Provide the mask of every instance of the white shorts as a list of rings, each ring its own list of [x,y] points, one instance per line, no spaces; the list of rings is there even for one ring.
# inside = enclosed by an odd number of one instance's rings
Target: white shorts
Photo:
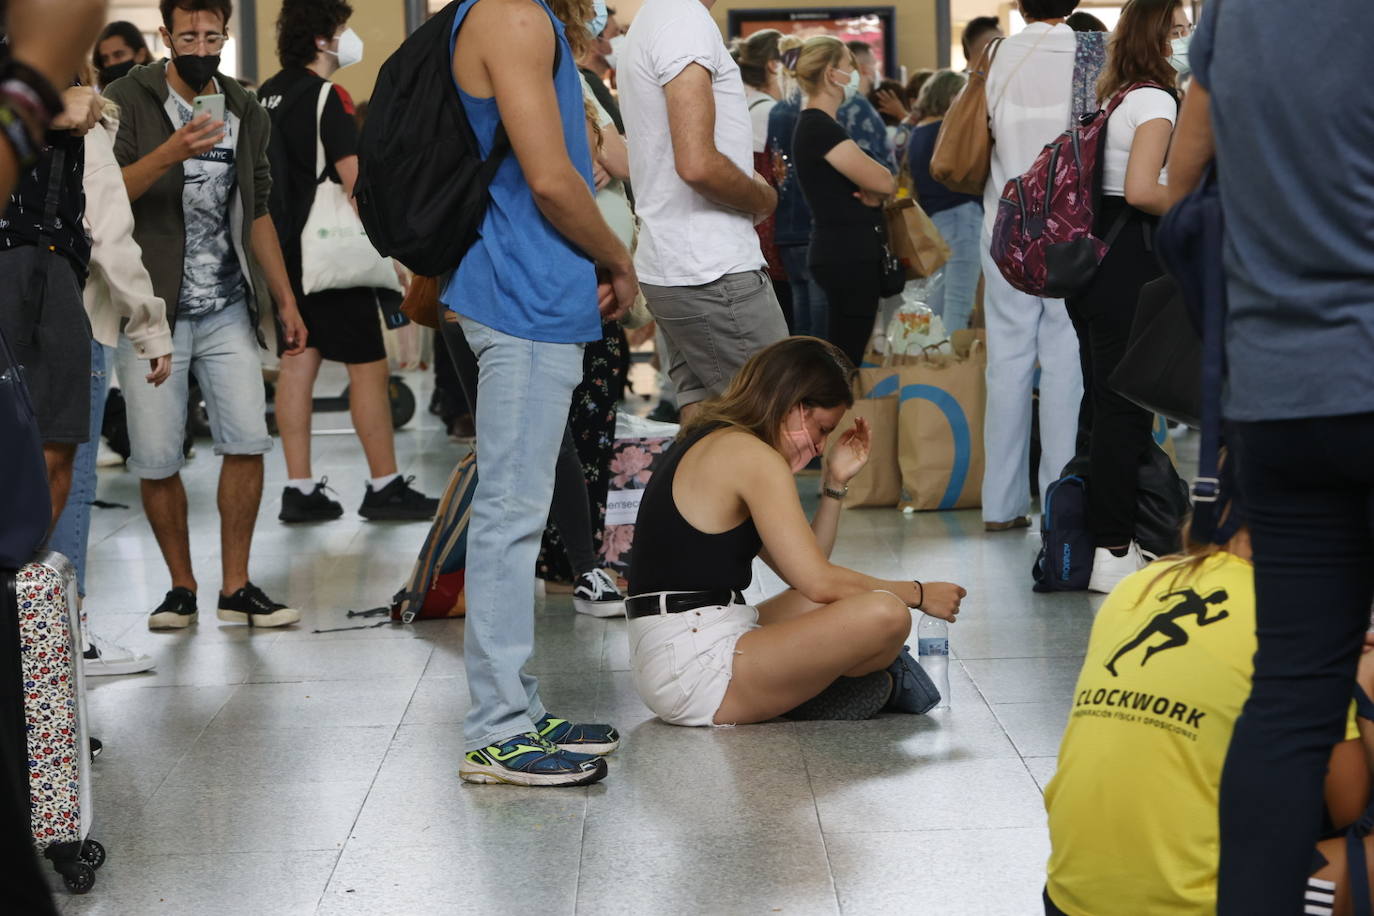
[[[722,702],[732,676],[736,644],[742,635],[758,627],[758,611],[750,605],[707,606],[692,611],[637,618],[629,621],[630,655],[634,684],[645,704],[666,723],[686,726],[711,726]]]

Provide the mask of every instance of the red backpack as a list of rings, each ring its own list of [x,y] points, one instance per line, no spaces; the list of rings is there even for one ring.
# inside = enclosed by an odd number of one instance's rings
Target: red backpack
[[[1097,207],[1102,193],[1101,159],[1108,120],[1129,92],[1142,87],[1165,88],[1153,83],[1135,83],[1117,92],[1103,109],[1083,119],[1044,148],[1028,172],[1008,182],[999,201],[990,254],[1010,286],[1028,294],[1048,298],[1066,298],[1082,292],[1092,280],[1098,266],[1124,225],[1130,209],[1124,210],[1102,240],[1093,235]]]

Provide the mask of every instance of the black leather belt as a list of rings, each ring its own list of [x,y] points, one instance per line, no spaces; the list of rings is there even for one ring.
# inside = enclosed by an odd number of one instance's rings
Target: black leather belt
[[[745,603],[742,593],[725,590],[686,592],[663,595],[656,593],[630,597],[626,601],[627,619],[635,619],[648,616],[657,616],[664,612],[671,614],[685,612],[711,606],[722,606]]]

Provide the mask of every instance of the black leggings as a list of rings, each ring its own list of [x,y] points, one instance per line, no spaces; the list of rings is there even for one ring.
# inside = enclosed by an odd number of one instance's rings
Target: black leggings
[[[563,541],[574,576],[579,576],[596,569],[598,565],[593,539],[591,513],[586,481],[570,427],[566,424],[555,470],[555,478],[550,517]],[[452,359],[469,408],[475,421],[478,386],[478,361],[467,342],[459,324],[444,319],[441,313],[441,333]]]
[[[1105,197],[1096,230],[1101,238],[1124,210],[1129,210],[1127,221],[1085,292],[1065,302],[1079,340],[1084,389],[1080,410],[1078,454],[1089,456],[1088,526],[1098,547],[1127,546],[1134,537],[1139,467],[1152,442],[1153,415],[1116,393],[1106,382],[1125,354],[1141,288],[1163,274],[1151,243],[1154,220],[1128,205],[1122,197]]]
[[[859,366],[869,343],[880,302],[880,261],[873,262],[810,264],[812,277],[825,293],[829,311],[829,327],[828,340],[845,352],[855,366]]]
[[[1220,787],[1220,829],[1219,916],[1302,913],[1304,889],[1322,822],[1323,783],[1332,746],[1342,739],[1356,670],[1374,596],[1374,413],[1346,416],[1235,424],[1232,441],[1254,553],[1258,645],[1251,694],[1234,729]]]

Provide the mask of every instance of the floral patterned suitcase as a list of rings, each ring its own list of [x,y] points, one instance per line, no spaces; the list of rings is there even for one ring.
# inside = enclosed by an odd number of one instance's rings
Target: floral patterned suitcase
[[[44,550],[33,561],[8,577],[12,586],[10,606],[17,610],[28,759],[32,832],[36,844],[73,893],[84,894],[94,885],[96,871],[106,859],[102,845],[88,838],[92,819],[90,750],[85,717],[79,612],[76,603],[76,583],[73,565],[63,554]]]

